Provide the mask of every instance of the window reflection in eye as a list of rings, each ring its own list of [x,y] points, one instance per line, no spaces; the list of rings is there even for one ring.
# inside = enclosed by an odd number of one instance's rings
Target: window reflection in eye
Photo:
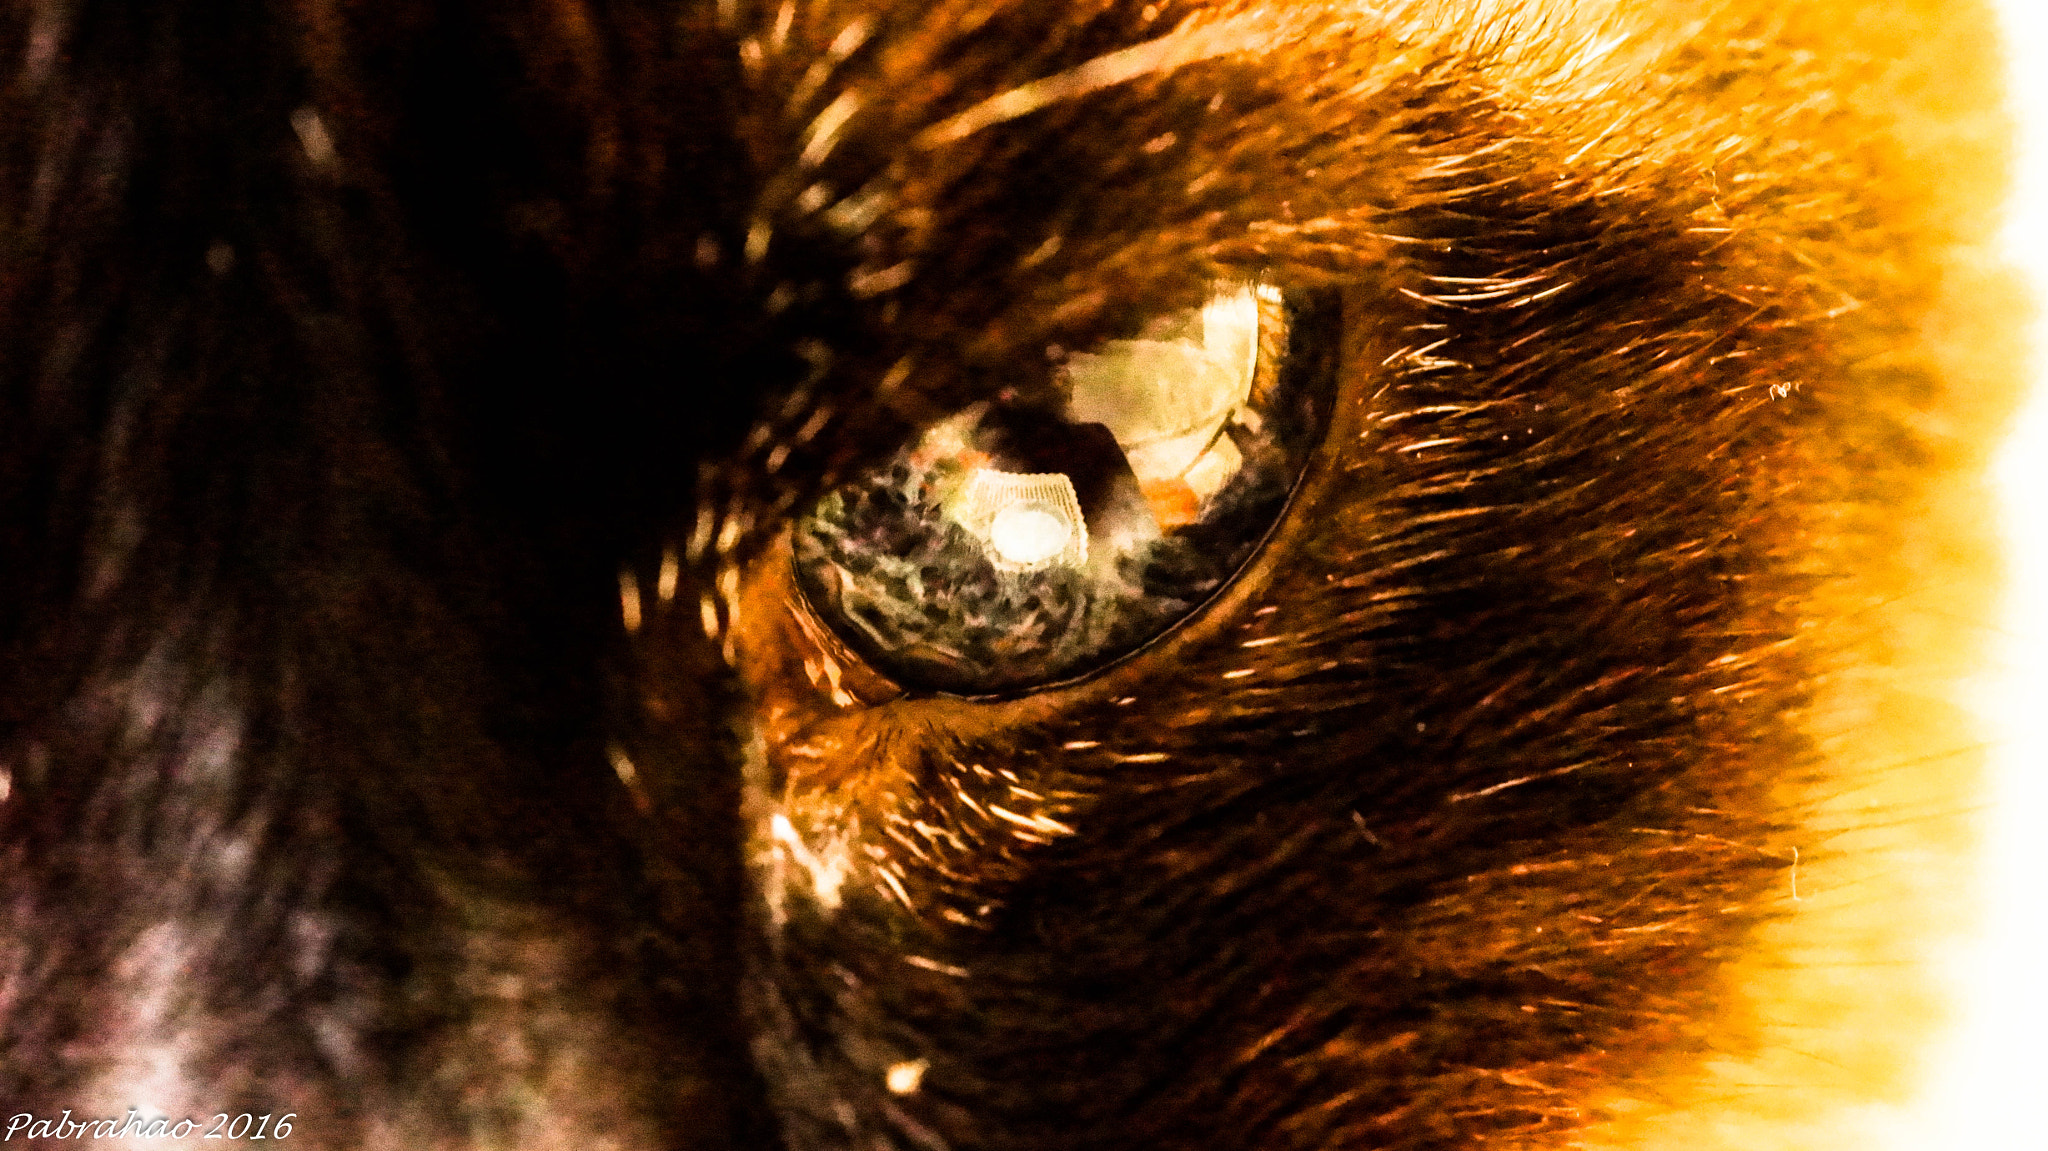
[[[1002,400],[979,404],[928,430],[883,465],[826,495],[792,533],[797,586],[816,617],[876,670],[906,689],[980,696],[1026,691],[1083,676],[1138,648],[1199,608],[1253,555],[1286,506],[1328,418],[1331,349],[1312,346],[1332,327],[1335,302],[1262,284],[1217,284],[1205,305],[1157,318],[1134,337],[1059,358],[1055,400],[1035,406]]]

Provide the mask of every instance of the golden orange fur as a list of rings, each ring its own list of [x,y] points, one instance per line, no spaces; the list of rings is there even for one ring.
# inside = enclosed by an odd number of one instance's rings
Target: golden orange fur
[[[137,1115],[297,1114],[293,1142],[328,1147],[1126,1149],[1841,1148],[1862,1104],[1899,1095],[1944,1004],[1929,981],[1930,941],[1956,928],[1982,757],[1955,686],[1978,665],[1998,582],[1984,468],[2016,401],[2018,293],[1990,247],[2008,157],[1992,29],[1977,3],[1606,0],[1602,3],[758,0],[161,4],[20,0],[0,20],[0,942],[0,1122]],[[1045,403],[1061,360],[1253,279],[1290,300],[1289,362],[1326,385],[1321,436],[1285,511],[1241,572],[1142,649],[1077,679],[971,699],[891,679],[794,586],[789,525],[944,418],[980,402]]]

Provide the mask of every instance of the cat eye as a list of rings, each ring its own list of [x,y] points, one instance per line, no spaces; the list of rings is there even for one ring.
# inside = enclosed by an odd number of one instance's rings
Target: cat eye
[[[796,586],[809,611],[869,666],[907,690],[975,697],[1024,692],[1077,679],[1127,656],[1195,612],[1244,566],[1282,515],[1327,421],[1334,360],[1335,301],[1262,283],[1222,283],[1202,305],[1154,319],[1133,337],[1057,358],[1052,399],[1031,404],[1005,399],[978,404],[925,431],[883,464],[829,493],[795,525],[792,540]]]

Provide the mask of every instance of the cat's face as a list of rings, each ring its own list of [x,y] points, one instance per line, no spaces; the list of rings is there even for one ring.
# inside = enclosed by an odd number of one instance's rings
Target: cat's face
[[[1766,1145],[1903,1082],[1900,1059],[1937,1009],[1907,923],[1951,929],[1979,754],[1949,685],[1973,666],[1994,601],[1981,460],[2012,407],[2014,293],[1989,251],[2005,139],[1983,15],[1953,4],[718,3],[609,10],[570,2],[494,13],[326,5],[142,23],[44,3],[14,17],[5,199],[5,544],[34,558],[4,577],[13,698],[1,736],[0,1085],[33,1114],[284,1112],[318,1145],[1278,1149]]]

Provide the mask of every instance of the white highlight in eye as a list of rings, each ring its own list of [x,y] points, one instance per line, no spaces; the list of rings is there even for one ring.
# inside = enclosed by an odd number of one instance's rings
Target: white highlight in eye
[[[1069,476],[1057,473],[1011,473],[983,468],[974,471],[948,509],[954,520],[984,544],[997,566],[1009,570],[1032,570],[1056,564],[1078,568],[1087,562],[1089,538],[1075,488]]]
[[[991,522],[989,541],[998,556],[1014,565],[1031,566],[1045,562],[1064,549],[1072,534],[1068,525],[1047,509],[1033,504],[1016,504],[1001,510]]]

